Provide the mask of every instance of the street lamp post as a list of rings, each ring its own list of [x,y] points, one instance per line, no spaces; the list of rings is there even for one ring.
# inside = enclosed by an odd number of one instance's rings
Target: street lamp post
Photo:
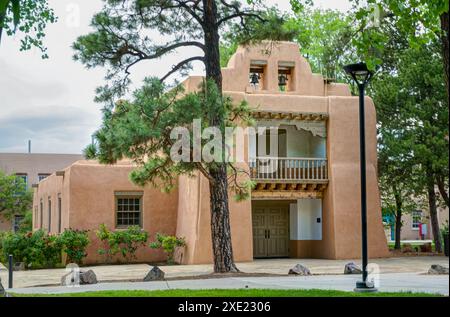
[[[367,202],[366,179],[366,166],[365,133],[365,112],[364,101],[365,89],[373,74],[367,67],[366,63],[359,63],[355,64],[351,64],[344,67],[345,72],[350,75],[357,85],[359,90],[359,120],[360,142],[360,170],[361,204],[361,218],[362,240],[362,281],[357,281],[355,291],[376,291],[376,289],[372,282],[367,281],[368,272],[367,271],[368,258],[367,241]]]

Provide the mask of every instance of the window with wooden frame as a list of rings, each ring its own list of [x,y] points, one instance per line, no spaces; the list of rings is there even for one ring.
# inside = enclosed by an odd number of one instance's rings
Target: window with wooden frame
[[[61,194],[58,194],[58,233],[61,233],[62,227],[62,201]]]
[[[412,212],[412,222],[411,224],[412,230],[419,230],[420,225],[422,221],[422,211],[418,210]]]
[[[48,227],[48,232],[51,232],[51,223],[52,206],[51,197],[48,197],[48,221],[47,219]]]
[[[43,211],[44,213],[43,206],[43,201],[41,198],[40,203],[40,212],[39,219],[40,217],[39,222],[39,229],[43,229]]]
[[[142,227],[142,193],[136,192],[115,192],[115,218],[116,228],[126,228],[130,226],[137,226]]]

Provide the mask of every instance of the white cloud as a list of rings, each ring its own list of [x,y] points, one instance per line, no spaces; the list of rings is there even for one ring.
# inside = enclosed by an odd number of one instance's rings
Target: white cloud
[[[25,152],[27,139],[33,139],[33,152],[48,152],[79,153],[90,140],[90,136],[101,123],[101,106],[93,102],[95,88],[103,84],[104,69],[87,69],[72,60],[73,51],[71,46],[78,36],[85,34],[91,30],[89,26],[91,17],[102,8],[102,0],[77,1],[63,0],[48,0],[60,20],[47,28],[45,42],[51,59],[42,61],[40,52],[36,50],[25,52],[19,52],[20,36],[12,37],[3,36],[0,48],[0,152]],[[172,64],[186,56],[193,54],[193,50],[184,50],[160,60],[141,64],[133,70],[133,80],[138,84],[143,77],[151,75],[158,76],[164,75]],[[348,0],[329,1],[321,0],[317,2],[319,6],[347,11],[349,7]],[[268,0],[268,4],[276,4],[283,10],[289,10],[289,0]],[[198,63],[191,74],[201,74],[204,68]]]

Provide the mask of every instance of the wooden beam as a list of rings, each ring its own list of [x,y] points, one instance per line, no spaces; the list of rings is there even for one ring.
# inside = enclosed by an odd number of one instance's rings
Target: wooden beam
[[[324,193],[317,191],[313,191],[309,192],[305,191],[254,191],[250,194],[252,199],[261,200],[266,200],[287,199],[291,199],[312,198],[322,198]]]
[[[257,183],[256,189],[259,190],[263,190],[265,186],[265,184],[263,183]]]

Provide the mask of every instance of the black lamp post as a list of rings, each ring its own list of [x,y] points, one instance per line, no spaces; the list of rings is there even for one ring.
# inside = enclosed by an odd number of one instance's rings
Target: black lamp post
[[[355,291],[376,291],[375,285],[369,281],[367,279],[368,272],[367,271],[368,258],[367,243],[367,204],[366,181],[366,162],[365,139],[365,116],[364,101],[365,89],[373,74],[367,67],[366,63],[358,63],[345,66],[344,68],[345,72],[351,76],[356,83],[359,89],[359,120],[360,142],[360,165],[361,209],[362,247],[362,281],[357,281]]]

